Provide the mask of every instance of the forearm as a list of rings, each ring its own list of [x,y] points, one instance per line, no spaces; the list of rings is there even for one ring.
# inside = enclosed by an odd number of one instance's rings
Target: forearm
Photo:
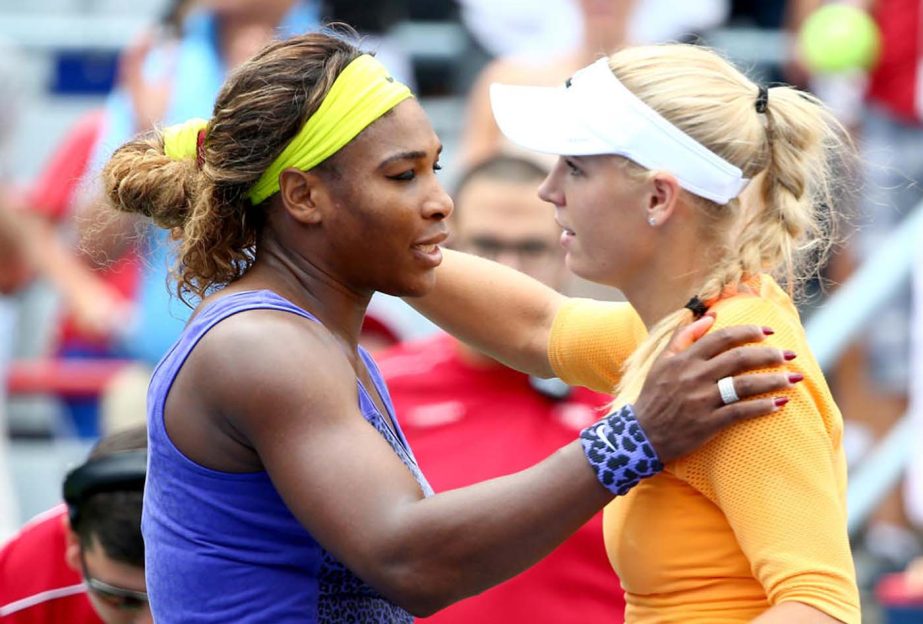
[[[467,596],[474,595],[515,575],[539,561],[587,521],[614,496],[601,486],[589,466],[578,442],[565,447],[541,463],[522,472],[445,493],[410,504],[393,517],[396,535],[405,535],[407,539],[395,540],[390,552],[379,560],[381,570],[388,578],[387,585],[398,579],[405,589],[390,597],[419,615],[429,614]]]
[[[8,293],[14,291],[27,281],[29,275],[24,240],[26,231],[23,226],[21,216],[2,202],[4,198],[0,197],[0,293]]]
[[[425,614],[501,582],[531,566],[565,540],[614,496],[625,494],[642,479],[658,473],[663,467],[640,427],[628,405],[581,431],[578,441],[563,448],[538,465],[520,473],[404,505],[388,516],[393,520],[389,528],[397,540],[380,542],[392,546],[391,551],[375,553],[374,562],[385,562],[383,581],[400,579],[409,591],[396,592],[393,599]]]
[[[78,250],[90,264],[105,266],[119,258],[138,240],[140,231],[139,225],[144,222],[140,216],[117,212],[109,206],[100,194],[96,193],[86,198],[76,211],[75,217],[79,238]]]
[[[445,250],[443,263],[437,270],[436,287],[424,297],[406,299],[409,303],[437,324],[460,339],[511,367],[527,373],[547,377],[554,376],[547,354],[548,339],[555,313],[567,298],[552,289],[519,272],[494,262],[452,250]]]
[[[842,622],[813,607],[799,602],[782,602],[770,608],[753,621],[754,624],[836,624]]]
[[[80,287],[92,278],[89,268],[82,265],[73,251],[67,248],[58,236],[52,225],[40,218],[36,217],[29,223],[30,237],[34,243],[29,250],[29,261],[36,270],[58,288],[69,299],[74,291],[79,292]]]
[[[12,255],[20,251],[21,231],[21,225],[20,221],[10,208],[0,202],[0,250],[4,255],[8,254]]]

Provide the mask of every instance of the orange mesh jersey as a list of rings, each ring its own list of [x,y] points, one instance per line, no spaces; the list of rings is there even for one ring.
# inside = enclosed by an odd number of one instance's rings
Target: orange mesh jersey
[[[626,623],[718,623],[748,621],[779,602],[798,600],[846,623],[860,622],[859,600],[846,526],[846,470],[842,442],[843,422],[819,366],[811,354],[797,311],[789,298],[769,276],[763,276],[752,283],[751,293],[724,298],[712,308],[717,314],[715,328],[743,324],[765,325],[776,331],[765,343],[797,352],[798,357],[787,368],[803,373],[805,380],[784,393],[792,400],[777,414],[733,425],[693,454],[667,465],[663,473],[643,482],[605,508],[604,533],[608,555],[626,590]],[[613,362],[622,362],[644,336],[644,327],[628,305],[575,299],[567,303],[554,319],[548,355],[557,375],[569,383],[609,392],[619,381],[619,371]],[[635,397],[641,388],[626,391],[619,402]]]

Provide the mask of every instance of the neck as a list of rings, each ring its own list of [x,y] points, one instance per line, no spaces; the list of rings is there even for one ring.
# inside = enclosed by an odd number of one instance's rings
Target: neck
[[[650,329],[666,316],[679,309],[693,296],[696,285],[702,281],[674,279],[655,285],[638,283],[623,289],[623,293],[638,313],[648,330]]]
[[[354,353],[357,349],[362,323],[373,292],[352,291],[327,270],[312,260],[280,245],[276,241],[263,237],[256,261],[247,274],[234,284],[234,290],[267,289],[272,290],[312,313]]]
[[[649,330],[666,316],[682,308],[692,296],[696,295],[708,276],[711,268],[717,260],[712,254],[703,253],[704,246],[700,244],[701,239],[695,240],[684,236],[682,240],[665,240],[659,247],[658,253],[644,265],[644,269],[637,271],[627,283],[620,287]]]

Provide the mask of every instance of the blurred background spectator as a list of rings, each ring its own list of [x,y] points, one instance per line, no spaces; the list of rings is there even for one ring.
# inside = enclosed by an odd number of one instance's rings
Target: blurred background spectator
[[[719,24],[726,15],[728,6],[724,0],[702,0],[695,2],[664,0],[576,0],[572,2],[550,2],[550,12],[529,10],[528,3],[499,3],[480,0],[464,0],[466,22],[481,46],[498,55],[479,75],[468,97],[466,120],[462,133],[459,162],[475,163],[502,148],[508,150],[512,147],[501,135],[490,110],[489,85],[493,82],[542,85],[562,83],[574,72],[600,57],[627,44],[694,39],[697,33]],[[529,36],[530,30],[538,36]]]
[[[15,345],[16,327],[16,308],[12,297],[28,280],[30,272],[27,256],[25,233],[26,226],[17,208],[17,201],[10,176],[10,166],[12,155],[10,140],[17,127],[22,86],[16,66],[21,59],[19,52],[4,39],[0,39],[0,84],[8,87],[0,101],[0,379],[5,378]],[[19,506],[10,473],[6,397],[6,384],[0,386],[0,542],[13,534],[19,524]]]
[[[911,259],[920,240],[923,169],[923,0],[541,0],[379,0],[133,0],[0,0],[0,38],[21,51],[16,55],[0,50],[0,153],[0,350],[0,447],[0,537],[57,500],[57,485],[67,466],[79,460],[98,434],[141,414],[148,371],[168,346],[190,311],[166,287],[172,242],[131,219],[101,219],[94,175],[99,162],[126,137],[152,126],[207,115],[223,76],[272,37],[314,28],[331,19],[353,23],[399,78],[414,85],[444,144],[444,182],[452,189],[461,172],[504,147],[488,110],[487,87],[494,79],[509,82],[561,81],[597,56],[625,44],[674,40],[700,41],[717,48],[762,80],[789,82],[818,92],[842,113],[863,153],[861,175],[844,172],[844,182],[854,182],[855,219],[844,228],[846,239],[804,313],[812,345],[828,373],[847,422],[851,453],[850,527],[870,622],[897,618],[888,605],[895,591],[871,592],[885,573],[899,570],[919,549],[923,507],[923,465],[914,451],[923,440],[919,366],[923,315],[910,296]],[[367,325],[368,344],[381,347],[430,335],[434,329],[398,301],[376,296]],[[873,28],[856,34],[864,22],[829,20],[810,35],[835,58],[817,59],[805,54],[804,25],[830,4],[845,4],[871,15]],[[869,33],[877,38],[877,54],[836,65]],[[476,357],[440,337],[432,339],[433,351],[477,363]],[[436,430],[420,429],[421,458]],[[582,286],[568,277],[559,287],[573,294]],[[415,428],[415,406],[404,412],[408,428]],[[440,467],[434,462],[430,479],[440,486]],[[6,461],[15,479],[12,497],[3,493],[10,488]],[[497,232],[512,236],[514,225],[497,225]],[[419,360],[417,346],[398,347]],[[845,49],[837,34],[849,32]],[[918,253],[916,280],[923,268]]]

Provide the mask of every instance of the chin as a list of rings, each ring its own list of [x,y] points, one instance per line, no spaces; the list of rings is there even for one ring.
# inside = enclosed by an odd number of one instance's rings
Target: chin
[[[398,284],[391,284],[387,288],[379,289],[382,293],[397,297],[420,297],[429,294],[433,289],[435,285],[435,273],[430,271],[427,276],[421,278],[413,281],[405,281]]]
[[[620,289],[622,280],[618,279],[611,274],[601,270],[601,267],[591,262],[583,261],[575,261],[569,254],[565,263],[568,270],[578,277],[589,282],[609,287]]]
[[[574,258],[574,256],[569,252],[565,258],[565,266],[571,273],[583,279],[591,281],[595,281],[590,266],[585,266],[585,264]]]

